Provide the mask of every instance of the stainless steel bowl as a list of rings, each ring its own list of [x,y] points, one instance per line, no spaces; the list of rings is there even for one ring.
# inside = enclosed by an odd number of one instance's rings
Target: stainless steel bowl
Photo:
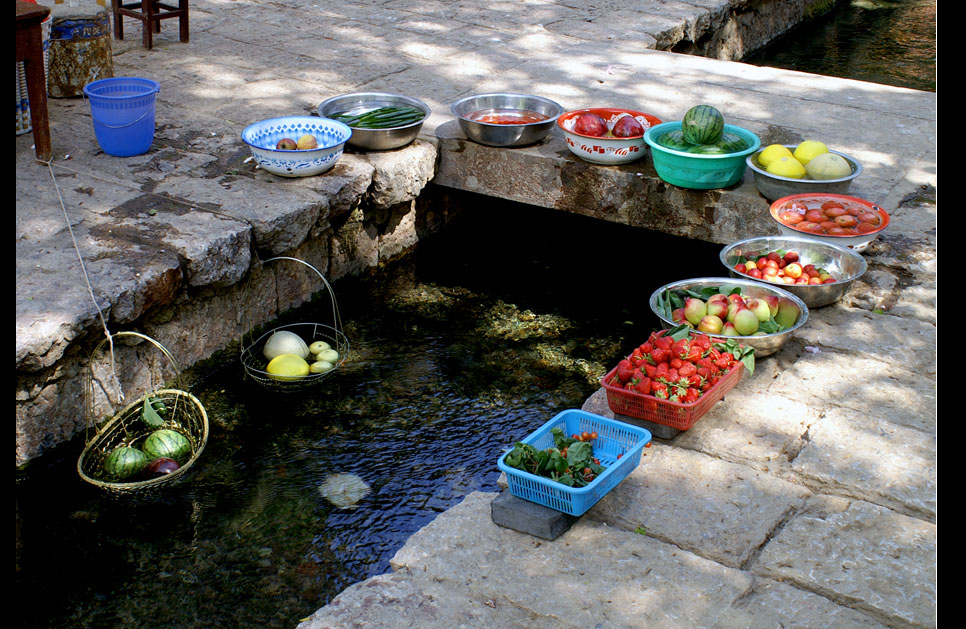
[[[810,308],[818,308],[838,301],[849,289],[854,281],[861,277],[867,271],[867,263],[862,255],[846,247],[826,243],[810,239],[784,236],[766,236],[746,239],[731,244],[723,248],[719,255],[719,259],[728,269],[732,277],[741,278],[784,289],[801,299]],[[758,280],[738,273],[734,268],[740,257],[749,258],[758,257],[777,250],[796,251],[804,264],[813,264],[817,267],[825,268],[837,280],[834,284],[800,285],[774,284],[764,280]]]
[[[736,278],[724,278],[706,277],[683,280],[663,286],[652,293],[649,302],[651,310],[661,321],[664,328],[671,328],[677,325],[670,319],[663,316],[658,306],[661,295],[667,290],[689,290],[700,291],[705,288],[716,287],[740,287],[742,296],[756,297],[776,296],[783,302],[798,309],[798,317],[796,323],[788,329],[778,333],[759,336],[715,336],[715,338],[732,338],[744,345],[753,347],[757,358],[768,356],[778,351],[791,337],[795,331],[804,325],[808,318],[809,310],[805,303],[796,296],[780,288],[750,280],[744,280]]]
[[[841,152],[830,150],[830,153],[838,154],[846,160],[852,168],[852,174],[844,178],[827,180],[796,179],[774,175],[767,172],[758,162],[758,156],[762,151],[757,151],[746,158],[746,164],[753,172],[755,183],[758,190],[766,199],[772,202],[783,197],[796,194],[811,193],[832,193],[845,194],[854,180],[862,173],[862,166],[857,160]],[[797,145],[784,145],[793,152]]]
[[[472,140],[481,144],[498,147],[516,147],[529,145],[542,141],[554,126],[563,109],[557,102],[538,96],[508,93],[492,93],[471,96],[452,103],[451,112],[458,117],[459,124],[465,135]],[[468,118],[472,114],[484,110],[522,110],[533,111],[548,117],[538,122],[519,124],[498,124],[481,122]]]
[[[388,129],[368,129],[351,126],[352,134],[347,144],[365,150],[390,150],[400,148],[409,144],[417,137],[425,120],[431,115],[431,110],[425,103],[418,99],[398,94],[375,92],[345,94],[327,99],[318,106],[317,111],[321,117],[330,118],[334,115],[346,113],[350,114],[361,113],[388,106],[408,106],[420,109],[425,113],[425,117],[416,123]]]

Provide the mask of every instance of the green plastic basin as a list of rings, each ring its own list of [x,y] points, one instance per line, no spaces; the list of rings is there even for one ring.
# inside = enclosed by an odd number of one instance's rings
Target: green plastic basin
[[[746,171],[746,157],[757,150],[761,143],[757,135],[743,128],[728,124],[724,124],[724,132],[736,134],[750,144],[747,148],[739,152],[718,155],[708,154],[696,154],[667,148],[657,143],[657,139],[667,132],[681,129],[682,122],[677,121],[659,124],[651,127],[645,132],[644,140],[650,146],[655,170],[661,179],[673,185],[685,188],[698,189],[726,188],[741,181]]]

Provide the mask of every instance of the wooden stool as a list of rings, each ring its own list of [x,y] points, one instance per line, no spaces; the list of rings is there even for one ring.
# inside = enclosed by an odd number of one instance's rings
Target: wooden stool
[[[51,13],[49,8],[35,4],[16,0],[16,62],[23,62],[27,85],[36,156],[43,161],[50,161],[52,154],[47,107],[47,90],[41,29],[41,23]]]
[[[160,20],[175,18],[179,18],[180,36],[180,41],[186,44],[189,40],[189,0],[178,0],[178,7],[164,3],[159,0],[141,0],[137,2],[123,3],[123,0],[112,0],[112,7],[114,15],[114,35],[116,39],[123,40],[123,16],[132,17],[142,22],[142,38],[144,47],[150,50],[153,46],[153,33],[160,33],[161,27]]]

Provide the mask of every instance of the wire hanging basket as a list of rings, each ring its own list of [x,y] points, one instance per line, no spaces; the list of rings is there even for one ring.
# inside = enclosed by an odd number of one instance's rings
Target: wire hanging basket
[[[331,300],[333,325],[318,323],[294,323],[273,327],[247,345],[243,336],[240,359],[246,373],[250,378],[266,389],[276,392],[288,393],[297,392],[315,386],[339,370],[345,362],[349,353],[349,341],[343,331],[335,293],[324,275],[310,264],[297,258],[283,256],[266,259],[263,264],[276,261],[292,261],[306,266],[318,276],[327,290]],[[294,333],[310,348],[317,346],[334,351],[337,355],[331,360],[324,360],[328,365],[316,368],[313,362],[316,355],[310,352],[306,361],[310,366],[310,372],[304,375],[281,375],[267,370],[270,360],[264,353],[265,347],[274,334],[279,332]]]
[[[171,483],[182,476],[196,463],[207,443],[209,428],[207,413],[201,402],[189,392],[174,388],[161,388],[145,394],[116,413],[89,438],[77,462],[77,470],[83,480],[113,495],[128,495],[158,488]],[[176,381],[180,374],[177,363],[169,351],[156,340],[137,332],[119,332],[101,341],[91,354],[85,393],[89,432],[94,423],[95,411],[94,407],[95,389],[94,357],[104,345],[115,340],[124,337],[135,337],[149,342],[162,353],[176,372]],[[171,431],[166,435],[183,445],[175,457],[179,467],[166,473],[151,473],[150,456],[144,453],[145,444],[157,431]],[[143,453],[145,465],[140,472],[131,472],[133,463],[124,468],[124,475],[119,475],[111,455],[121,448],[131,448]],[[150,423],[146,418],[145,404],[151,406]]]

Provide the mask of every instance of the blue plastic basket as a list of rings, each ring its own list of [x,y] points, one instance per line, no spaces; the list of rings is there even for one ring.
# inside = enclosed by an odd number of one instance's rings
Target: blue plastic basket
[[[498,467],[506,473],[510,493],[514,496],[575,516],[581,516],[602,498],[639,465],[644,446],[651,441],[651,433],[646,429],[583,411],[571,409],[563,411],[522,441],[540,450],[556,446],[551,429],[558,426],[568,437],[575,433],[596,432],[598,436],[593,443],[594,455],[606,469],[587,486],[580,488],[569,487],[545,477],[532,474],[505,464],[506,451],[498,461]]]

